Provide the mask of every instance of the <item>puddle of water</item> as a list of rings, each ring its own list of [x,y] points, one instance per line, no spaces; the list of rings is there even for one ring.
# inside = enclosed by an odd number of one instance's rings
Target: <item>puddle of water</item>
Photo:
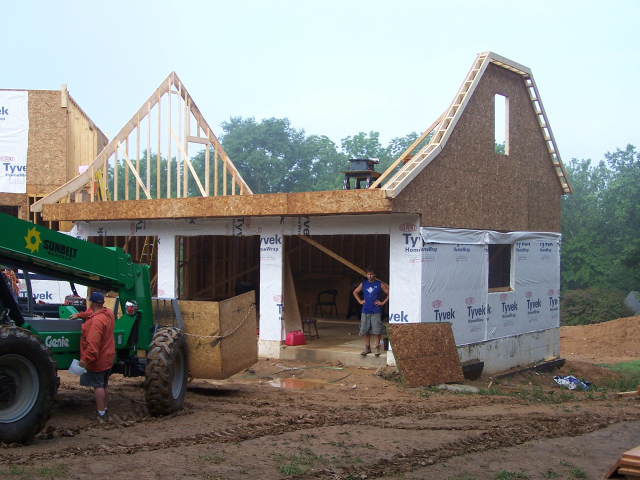
[[[321,388],[326,386],[330,386],[326,380],[315,379],[311,378],[306,379],[284,378],[278,378],[267,382],[272,386],[277,388],[300,389],[306,389]]]

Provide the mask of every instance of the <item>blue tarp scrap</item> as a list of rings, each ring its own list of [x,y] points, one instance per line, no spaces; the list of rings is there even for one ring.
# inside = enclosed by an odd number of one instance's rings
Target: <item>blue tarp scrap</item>
[[[567,376],[561,376],[557,375],[559,376],[554,376],[554,381],[560,385],[569,388],[570,390],[574,390],[577,388],[584,390],[590,390],[592,383],[584,380],[578,380],[575,376],[571,375]]]

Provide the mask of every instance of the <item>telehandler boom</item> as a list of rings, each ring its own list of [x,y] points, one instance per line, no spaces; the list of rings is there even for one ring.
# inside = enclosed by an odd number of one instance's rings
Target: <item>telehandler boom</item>
[[[107,291],[117,292],[118,296],[114,309],[116,316],[114,335],[117,355],[111,372],[131,376],[145,376],[145,398],[150,415],[165,415],[178,410],[183,404],[188,376],[188,347],[177,302],[173,299],[152,299],[148,266],[132,263],[131,256],[118,247],[103,247],[0,213],[0,264],[7,265]],[[0,443],[25,442],[41,431],[52,412],[54,398],[59,384],[58,369],[67,369],[74,358],[78,358],[82,320],[67,318],[76,311],[71,307],[60,307],[60,318],[29,317],[23,314],[11,289],[3,277],[0,287],[0,304],[2,315],[0,319]]]

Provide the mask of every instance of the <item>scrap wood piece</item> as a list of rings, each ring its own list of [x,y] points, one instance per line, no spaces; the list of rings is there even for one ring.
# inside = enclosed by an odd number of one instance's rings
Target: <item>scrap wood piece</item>
[[[451,323],[424,323],[397,325],[387,325],[387,332],[403,383],[406,387],[429,386],[445,383],[460,382],[465,380],[459,359],[451,325]]]
[[[640,478],[640,446],[623,453],[620,458],[609,470],[604,477],[605,479],[614,478],[620,478],[623,476],[630,478]]]

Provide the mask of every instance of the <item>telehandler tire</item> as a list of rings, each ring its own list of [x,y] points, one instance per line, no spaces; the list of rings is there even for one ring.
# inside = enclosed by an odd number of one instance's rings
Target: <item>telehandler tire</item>
[[[1,326],[0,331],[0,441],[6,443],[22,443],[27,442],[43,429],[52,412],[54,400],[59,383],[57,372],[57,364],[41,338],[25,329],[13,326]]]
[[[147,357],[147,364],[145,372],[145,397],[148,413],[153,416],[167,415],[177,411],[182,407],[186,393],[188,377],[188,347],[186,337],[183,331],[174,327],[162,327],[153,336]]]

